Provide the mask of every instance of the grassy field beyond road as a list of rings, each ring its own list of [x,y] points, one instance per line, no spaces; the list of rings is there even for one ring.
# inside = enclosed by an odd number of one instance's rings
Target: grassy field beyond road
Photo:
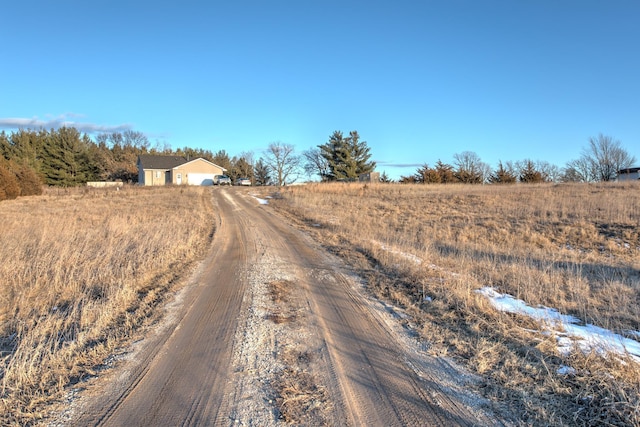
[[[190,265],[202,256],[208,247],[214,228],[210,189],[177,187],[153,188],[126,187],[122,189],[52,189],[38,197],[27,197],[0,203],[0,393],[0,425],[23,425],[37,422],[47,402],[62,395],[66,386],[91,373],[109,353],[155,315],[154,309]]]
[[[484,393],[507,405],[528,425],[640,425],[640,365],[623,357],[575,351],[567,355],[558,350],[558,337],[528,317],[496,311],[487,299],[475,291],[486,286],[516,297],[533,307],[543,305],[630,338],[639,339],[632,331],[640,331],[640,186],[636,183],[480,186],[339,183],[286,187],[269,203],[302,224],[326,246],[355,267],[373,294],[405,309],[407,326],[423,337],[434,354],[454,356],[486,379]]]

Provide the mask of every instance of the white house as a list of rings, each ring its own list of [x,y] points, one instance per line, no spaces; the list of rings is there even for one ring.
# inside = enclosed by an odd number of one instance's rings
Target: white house
[[[623,169],[618,171],[617,176],[617,181],[635,181],[640,180],[640,167],[631,167],[633,168],[629,168]]]
[[[180,156],[140,155],[138,159],[138,184],[147,186],[152,185],[213,185],[215,175],[223,175],[227,170],[202,158],[197,158],[190,161]]]

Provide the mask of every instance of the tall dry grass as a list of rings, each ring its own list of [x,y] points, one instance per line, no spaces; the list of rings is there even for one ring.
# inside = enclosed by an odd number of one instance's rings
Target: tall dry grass
[[[148,188],[126,187],[122,189],[70,189],[50,190],[41,197],[28,197],[0,203],[0,374],[0,425],[28,425],[45,416],[46,404],[64,393],[65,387],[92,373],[112,350],[129,337],[154,314],[153,310],[188,267],[204,253],[212,236],[214,224],[209,191],[199,188]]]
[[[534,305],[544,305],[621,334],[640,330],[640,188],[637,182],[583,185],[524,185],[498,186],[347,184],[316,184],[284,188],[271,205],[304,222],[317,238],[360,270],[373,293],[403,306],[411,316],[410,324],[430,342],[434,352],[458,358],[487,379],[485,392],[515,411],[523,424],[640,425],[640,369],[637,364],[576,353],[567,359],[557,352],[554,337],[534,333],[540,327],[525,317],[496,312],[475,290],[489,285]],[[575,375],[563,376],[555,372],[563,363],[578,367]]]

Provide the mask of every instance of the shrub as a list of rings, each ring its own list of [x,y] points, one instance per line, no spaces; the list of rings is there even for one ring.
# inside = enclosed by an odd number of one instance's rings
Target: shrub
[[[22,166],[16,173],[16,177],[17,177],[20,188],[20,196],[41,195],[43,191],[42,188],[42,184],[41,180],[34,170],[26,166]]]
[[[20,195],[20,187],[17,179],[15,174],[10,170],[1,165],[0,166],[0,200],[15,199]]]

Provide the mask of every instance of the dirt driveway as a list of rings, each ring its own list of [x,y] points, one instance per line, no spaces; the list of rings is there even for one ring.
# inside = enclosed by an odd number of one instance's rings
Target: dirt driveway
[[[70,406],[65,425],[145,426],[210,425],[216,426],[249,425],[259,426],[296,425],[385,426],[504,425],[486,411],[489,405],[470,391],[474,378],[445,360],[428,356],[394,319],[403,313],[368,297],[359,280],[338,259],[323,250],[254,197],[250,189],[213,188],[213,196],[219,221],[210,256],[168,308],[164,321],[137,343],[104,375],[97,379]]]

